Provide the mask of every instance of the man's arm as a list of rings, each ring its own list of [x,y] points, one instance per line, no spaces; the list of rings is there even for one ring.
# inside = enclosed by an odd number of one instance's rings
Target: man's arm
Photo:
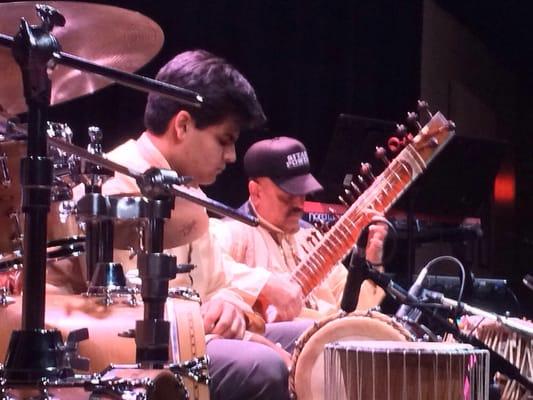
[[[247,234],[251,228],[236,222],[225,222],[215,219],[210,219],[210,228],[217,245],[222,253],[224,266],[231,279],[232,285],[250,306],[259,305],[264,318],[270,321],[267,315],[263,313],[270,304],[276,309],[275,316],[276,321],[292,320],[300,314],[303,305],[301,288],[290,280],[290,275],[273,272],[264,267],[257,265],[248,265],[243,263],[251,257],[246,257],[250,238]]]

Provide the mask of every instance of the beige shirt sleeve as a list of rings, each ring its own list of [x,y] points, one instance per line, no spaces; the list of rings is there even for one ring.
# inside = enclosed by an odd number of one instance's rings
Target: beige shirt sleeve
[[[247,239],[243,232],[248,228],[245,225],[237,222],[226,223],[219,219],[211,218],[209,222],[209,228],[221,253],[223,266],[230,279],[232,287],[238,292],[249,305],[253,305],[256,301],[265,284],[266,284],[272,273],[265,268],[260,266],[250,266],[244,263],[247,243]],[[240,230],[238,225],[242,225]]]

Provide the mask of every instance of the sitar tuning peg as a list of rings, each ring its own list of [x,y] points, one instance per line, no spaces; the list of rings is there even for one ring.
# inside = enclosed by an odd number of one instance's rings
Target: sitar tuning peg
[[[407,133],[407,129],[405,125],[401,124],[396,124],[396,134],[401,137],[405,136]]]
[[[343,195],[339,195],[337,198],[340,202],[340,203],[347,207],[350,207],[350,204],[341,196]]]
[[[345,190],[349,190],[355,197],[360,195],[362,193],[360,189],[354,184],[353,179],[354,179],[353,174],[346,174],[344,179],[343,182],[343,186]]]
[[[362,194],[362,190],[354,183],[356,182],[351,181],[350,183],[350,187],[354,193],[358,196]]]
[[[375,156],[378,160],[382,161],[385,165],[389,165],[390,164],[390,160],[388,159],[386,151],[384,147],[378,146],[375,151]]]
[[[408,112],[407,114],[406,123],[417,128],[417,131],[420,131],[422,128],[421,124],[419,122],[419,115],[415,112]]]
[[[419,114],[425,113],[428,117],[430,120],[433,116],[433,115],[429,109],[429,105],[426,101],[422,100],[418,100],[417,103],[417,109]]]
[[[375,180],[375,177],[373,173],[372,172],[372,167],[370,163],[366,162],[365,163],[361,163],[360,170],[360,174],[366,177],[372,182]]]

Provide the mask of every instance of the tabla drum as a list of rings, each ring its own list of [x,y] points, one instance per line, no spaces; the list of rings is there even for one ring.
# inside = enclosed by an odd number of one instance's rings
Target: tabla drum
[[[342,340],[381,340],[408,341],[413,340],[412,336],[401,324],[389,317],[378,312],[369,310],[364,312],[358,311],[348,314],[340,312],[319,321],[305,331],[296,342],[295,349],[292,356],[292,365],[289,377],[289,387],[293,396],[299,400],[313,400],[324,399],[324,362],[323,351],[326,344],[332,342]]]
[[[135,365],[124,365],[106,369],[102,374],[90,376],[80,376],[63,380],[49,382],[45,385],[35,384],[14,385],[6,384],[3,388],[8,399],[12,400],[25,399],[46,399],[79,400],[83,399],[98,400],[135,399],[158,400],[185,400],[189,398],[181,378],[168,370],[162,369],[142,369]]]
[[[482,342],[520,370],[521,374],[528,379],[533,381],[533,322],[514,318],[503,318],[499,321],[489,320],[484,320],[480,317],[472,316],[462,318],[460,326],[465,334],[473,334]],[[502,400],[529,399],[533,397],[533,394],[518,382],[498,373],[494,378],[499,389]]]
[[[489,351],[476,349],[469,345],[454,343],[430,342],[362,341],[340,341],[326,345],[324,352],[325,366],[325,398],[333,400],[360,400],[375,399],[420,400],[426,399],[439,400],[487,400],[489,392]]]
[[[79,342],[79,356],[90,358],[90,372],[97,373],[102,371],[112,364],[135,364],[136,345],[130,333],[135,327],[135,321],[143,319],[143,305],[134,307],[121,303],[116,303],[109,307],[103,305],[96,299],[73,295],[55,295],[47,294],[46,299],[46,327],[60,330],[64,338],[72,331],[82,328],[89,328],[89,339]],[[198,302],[180,298],[168,298],[166,305],[166,318],[170,323],[171,329],[170,360],[173,364],[205,356],[205,336]],[[0,325],[0,356],[5,355],[12,330],[20,328],[22,299],[18,297],[16,303],[0,309],[0,317],[3,321]],[[209,391],[207,386],[190,377],[184,377],[183,382],[189,393],[189,398],[201,400],[209,398]]]

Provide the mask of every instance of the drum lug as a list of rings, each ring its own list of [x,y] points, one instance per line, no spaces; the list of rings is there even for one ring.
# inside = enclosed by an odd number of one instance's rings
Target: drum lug
[[[0,287],[0,307],[6,307],[16,302],[15,301],[10,295],[9,297],[9,292],[8,288],[4,287]],[[3,398],[0,395],[0,400]],[[1,389],[0,392],[1,394]]]
[[[6,188],[10,187],[11,183],[11,179],[9,169],[7,162],[7,156],[4,152],[0,157],[0,183],[2,187]]]
[[[20,253],[22,249],[23,235],[19,216],[19,212],[14,211],[9,214],[14,234],[11,241],[12,241],[14,251]]]
[[[70,369],[72,368],[78,370],[85,371],[89,371],[90,362],[88,358],[80,356],[78,351],[79,349],[79,342],[89,339],[89,332],[87,328],[82,328],[70,332],[65,343],[64,348],[64,353],[63,357],[65,368]]]
[[[168,297],[171,298],[176,298],[193,301],[200,303],[201,303],[201,299],[199,293],[195,290],[189,287],[176,287],[174,288],[170,288],[168,293]]]
[[[209,384],[210,380],[208,370],[208,366],[209,360],[208,356],[201,356],[185,361],[181,363],[171,364],[169,367],[170,371],[174,373],[175,375],[180,376],[188,377],[192,379],[197,383],[205,384]]]
[[[135,338],[135,329],[129,329],[118,333],[118,336],[124,338]]]

